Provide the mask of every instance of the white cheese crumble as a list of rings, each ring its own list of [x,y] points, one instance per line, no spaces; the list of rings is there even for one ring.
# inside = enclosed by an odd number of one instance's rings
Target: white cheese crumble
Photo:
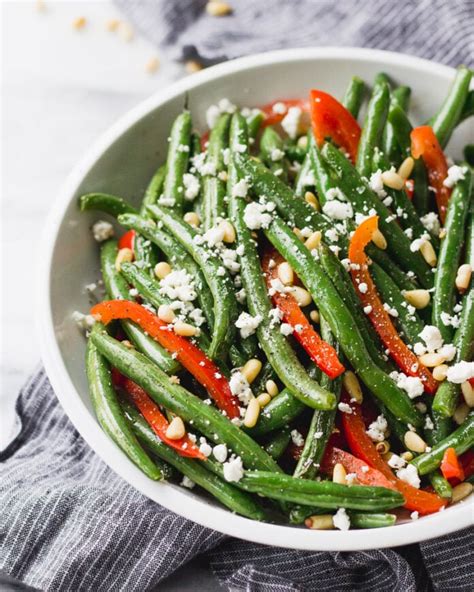
[[[369,187],[377,194],[379,198],[384,199],[387,195],[384,186],[382,178],[382,172],[379,168],[377,171],[372,174],[369,180]]]
[[[417,511],[412,511],[410,515],[411,520],[418,520],[419,516],[419,512]]]
[[[213,128],[217,122],[219,116],[223,113],[234,113],[236,110],[236,106],[230,102],[228,98],[222,98],[216,105],[212,105],[207,109],[206,114],[206,121],[209,128]]]
[[[253,318],[248,312],[242,312],[235,323],[235,326],[240,329],[240,333],[242,338],[246,338],[255,333],[256,330],[262,321],[263,319],[261,315],[257,315]]]
[[[290,107],[287,113],[281,122],[281,126],[291,139],[295,139],[301,132],[302,118],[302,112],[301,108],[297,107]]]
[[[268,213],[266,205],[255,202],[250,202],[246,207],[244,213],[244,221],[247,227],[251,230],[257,230],[261,228],[268,228],[272,220],[272,216]]]
[[[300,447],[304,445],[304,439],[302,435],[298,430],[295,429],[291,431],[291,438],[294,445]]]
[[[228,452],[227,450],[227,446],[224,444],[219,444],[215,446],[214,447],[212,453],[216,460],[220,463],[224,463],[227,459]]]
[[[342,202],[338,200],[334,199],[328,201],[324,204],[322,209],[324,214],[333,219],[338,220],[344,220],[353,217],[353,209],[351,204],[346,202]]]
[[[430,325],[426,325],[422,331],[420,332],[419,337],[425,342],[427,350],[430,352],[433,352],[442,347],[443,343],[443,339],[439,330],[437,327]]]
[[[402,372],[393,371],[388,375],[394,380],[398,387],[405,391],[408,395],[411,400],[417,397],[422,395],[424,391],[423,383],[419,377],[408,376]]]
[[[190,479],[186,476],[184,475],[180,485],[186,488],[191,489],[195,486],[195,483]]]
[[[94,239],[98,242],[103,242],[114,236],[114,230],[112,224],[106,221],[98,220],[92,227],[92,231]]]
[[[282,159],[284,159],[283,158],[285,154],[282,150],[277,148],[273,148],[271,151],[270,157],[273,162],[276,162]]]
[[[184,195],[186,200],[191,201],[195,199],[199,193],[200,187],[199,179],[194,175],[186,172],[183,176],[183,183],[185,190]]]
[[[284,335],[284,336],[288,336],[292,334],[294,330],[292,326],[288,323],[282,323],[280,327],[280,333]]]
[[[452,383],[457,384],[461,384],[469,379],[474,377],[474,362],[461,361],[448,368],[447,375],[447,380]]]
[[[201,442],[199,447],[199,451],[205,456],[208,457],[210,456],[212,452],[212,447],[206,442],[205,438],[201,438]]]
[[[421,237],[417,238],[411,242],[410,246],[410,250],[413,252],[419,251],[422,245],[425,243],[430,241],[430,235],[426,233],[421,236]]]
[[[406,460],[401,457],[395,454],[392,454],[388,461],[388,464],[391,468],[396,469],[400,469],[406,466]]]
[[[245,405],[247,405],[253,397],[253,394],[250,388],[250,386],[247,380],[240,370],[234,370],[231,375],[229,383],[230,389],[233,394],[237,396],[239,400]]]
[[[430,212],[419,218],[425,228],[434,235],[438,235],[440,230],[440,222],[438,216],[435,212]]]
[[[352,414],[352,409],[350,405],[344,402],[340,402],[338,405],[338,408],[341,412],[349,414]]]
[[[336,528],[343,531],[349,530],[350,526],[350,519],[345,509],[343,508],[339,508],[336,513],[333,517],[333,523]]]
[[[71,316],[72,319],[77,325],[80,329],[87,330],[93,326],[96,321],[92,315],[88,314],[84,314],[78,311],[74,311]]]
[[[396,474],[398,478],[402,480],[412,486],[418,489],[420,488],[421,481],[415,466],[409,463],[407,466],[398,470]]]
[[[242,462],[240,457],[232,457],[229,461],[223,464],[224,477],[226,481],[231,482],[237,482],[241,480],[244,474]]]
[[[367,293],[368,289],[368,285],[364,282],[362,282],[358,284],[358,288],[359,292],[363,294]]]
[[[463,167],[456,165],[452,165],[448,170],[448,174],[446,178],[443,182],[444,187],[452,188],[459,181],[465,179],[465,175],[466,169]]]
[[[185,270],[173,270],[160,281],[160,294],[166,296],[172,300],[178,300],[184,302],[191,302],[196,299],[197,295],[194,287],[194,283],[190,275]]]
[[[442,323],[446,326],[451,326],[455,328],[458,328],[460,324],[460,317],[456,315],[450,315],[449,313],[445,312],[441,312],[440,316],[441,318]]]
[[[326,193],[326,198],[328,201],[336,199],[337,200],[342,201],[346,201],[346,198],[344,194],[339,187],[335,187],[334,188],[330,188]]]
[[[381,442],[384,440],[386,431],[388,426],[387,421],[383,415],[379,415],[375,421],[370,424],[368,430],[366,430],[367,435],[369,436],[372,441],[377,442]]]
[[[286,105],[282,102],[276,102],[272,107],[273,112],[277,114],[284,114],[287,112],[287,108]]]

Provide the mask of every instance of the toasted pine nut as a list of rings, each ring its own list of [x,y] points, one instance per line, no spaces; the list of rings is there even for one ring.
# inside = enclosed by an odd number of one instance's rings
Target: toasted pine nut
[[[468,289],[471,280],[472,272],[472,268],[470,264],[464,264],[459,267],[457,273],[455,283],[457,288],[461,293]]]
[[[128,340],[122,340],[121,343],[123,345],[130,349],[134,349],[134,347],[132,343]]]
[[[184,437],[186,432],[185,427],[183,421],[179,416],[175,416],[170,423],[166,431],[166,437],[172,440],[178,440]]]
[[[420,251],[423,257],[428,264],[432,267],[436,266],[437,261],[437,257],[431,242],[425,240],[420,247]]]
[[[120,22],[118,19],[114,18],[112,19],[110,19],[107,21],[105,26],[107,31],[111,32],[115,32],[118,29]]]
[[[175,318],[175,314],[173,310],[170,305],[165,304],[163,304],[159,306],[158,311],[158,317],[163,321],[167,323],[171,323],[174,319]]]
[[[157,71],[160,65],[160,61],[159,60],[156,56],[151,58],[150,59],[145,66],[145,71],[151,74]]]
[[[351,371],[346,371],[343,376],[343,384],[345,388],[351,399],[355,399],[356,402],[360,404],[363,400],[363,395],[359,381],[356,375]]]
[[[322,236],[320,231],[315,231],[308,237],[304,244],[310,250],[317,249],[320,245]]]
[[[347,473],[344,467],[341,463],[336,463],[334,467],[333,472],[332,480],[336,483],[345,485],[346,481]]]
[[[169,378],[170,382],[173,384],[180,384],[180,378],[176,375],[171,375]]]
[[[260,412],[261,407],[257,399],[253,397],[250,401],[245,413],[244,422],[245,427],[250,428],[255,426],[257,422]]]
[[[444,239],[446,237],[447,231],[445,228],[441,228],[439,232],[438,237],[440,240]]]
[[[319,323],[320,321],[320,315],[318,311],[316,310],[314,310],[310,312],[310,319],[315,323]]]
[[[376,449],[380,454],[384,455],[388,453],[390,449],[390,445],[389,442],[385,441],[381,441],[383,442],[378,442],[375,447],[376,447]]]
[[[316,196],[313,192],[309,191],[306,191],[304,197],[305,201],[315,209],[315,210],[320,211],[320,205],[318,200]]]
[[[296,227],[294,227],[293,230],[294,234],[302,241],[304,241],[305,240],[302,234],[300,229]]]
[[[400,190],[404,187],[405,181],[399,174],[392,170],[388,171],[384,171],[381,177],[384,185],[396,190]]]
[[[404,437],[404,441],[405,445],[410,451],[419,453],[423,453],[426,449],[427,444],[417,433],[409,430],[405,433]]]
[[[203,65],[199,62],[195,60],[189,60],[185,62],[185,68],[186,72],[191,73],[189,74],[194,73],[199,71],[203,69]]]
[[[470,411],[470,410],[469,406],[465,403],[460,403],[462,404],[459,404],[455,411],[453,415],[453,418],[456,424],[461,425],[465,420]]]
[[[452,491],[451,503],[456,503],[464,499],[472,493],[474,487],[471,483],[467,482],[463,482],[454,487]]]
[[[411,451],[405,451],[400,455],[406,462],[410,462],[414,457]]]
[[[292,268],[289,263],[285,261],[279,264],[277,269],[278,277],[284,286],[292,285],[294,281],[294,273]]]
[[[373,233],[372,236],[372,242],[379,248],[383,250],[387,249],[387,242],[384,236],[381,231],[377,228]]]
[[[269,393],[262,393],[256,398],[261,408],[265,407],[271,400],[271,397]]]
[[[438,366],[445,362],[445,357],[438,353],[426,353],[418,358],[421,364],[425,366],[430,368]]]
[[[474,406],[474,390],[469,381],[466,381],[461,384],[461,390],[465,401],[468,407],[473,408]]]
[[[262,367],[262,362],[257,359],[249,359],[241,369],[241,373],[245,378],[250,385],[253,382],[259,373]]]
[[[265,386],[266,390],[271,397],[273,397],[277,395],[279,391],[278,387],[275,381],[271,380],[267,380],[265,384]]]
[[[223,229],[224,233],[223,238],[223,242],[227,243],[231,243],[235,242],[236,238],[236,234],[235,230],[233,226],[228,220],[225,220],[221,222],[220,227]]]
[[[192,325],[182,321],[178,321],[173,325],[174,332],[178,335],[188,337],[194,336],[198,333],[198,329]]]
[[[409,178],[413,170],[414,164],[414,159],[410,156],[408,156],[401,164],[398,170],[398,175],[404,179],[406,179],[405,180]]]
[[[323,514],[321,515],[316,515],[309,517],[305,520],[305,526],[311,529],[322,530],[330,530],[335,528],[333,522],[333,517],[330,513],[325,515]]]
[[[291,293],[296,300],[299,306],[308,306],[312,301],[310,293],[305,289],[299,286],[293,286]]]
[[[232,11],[232,8],[228,3],[217,0],[210,0],[206,6],[206,12],[211,16],[217,17],[229,15]]]
[[[87,22],[85,17],[78,17],[74,19],[72,25],[75,30],[80,30],[84,28],[86,26]]]
[[[188,212],[183,216],[183,220],[187,223],[194,227],[199,227],[201,221],[199,215],[195,212]]]
[[[302,149],[306,149],[308,145],[308,139],[307,135],[304,135],[299,137],[297,142],[297,146]]]
[[[154,270],[155,275],[160,279],[162,279],[168,275],[172,270],[171,266],[166,262],[163,261],[156,264]]]
[[[448,365],[444,364],[440,364],[433,369],[432,373],[433,377],[436,381],[441,382],[445,380],[447,375]]]
[[[120,272],[121,268],[121,264],[124,262],[129,262],[133,261],[134,255],[132,250],[128,248],[123,248],[118,251],[117,256],[115,262],[115,267],[116,271]]]
[[[423,309],[429,304],[430,300],[430,294],[428,290],[422,289],[416,289],[412,290],[408,290],[403,292],[406,301],[413,305],[417,309]]]

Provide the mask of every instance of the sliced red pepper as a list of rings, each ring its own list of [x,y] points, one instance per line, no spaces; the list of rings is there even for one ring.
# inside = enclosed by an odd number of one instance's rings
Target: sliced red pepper
[[[310,106],[313,132],[319,146],[321,146],[329,136],[338,146],[343,148],[349,155],[352,162],[355,163],[361,133],[361,129],[357,121],[349,111],[338,101],[332,95],[316,89],[310,91]]]
[[[446,501],[434,494],[418,489],[399,479],[394,475],[390,467],[376,449],[374,444],[366,433],[365,426],[361,410],[359,405],[352,402],[347,394],[343,393],[342,400],[351,406],[352,413],[342,413],[342,423],[345,435],[350,449],[355,456],[362,460],[368,465],[382,473],[403,495],[405,499],[404,507],[412,511],[416,511],[423,515],[436,512],[446,505]]]
[[[446,449],[443,456],[440,467],[442,473],[445,478],[449,480],[455,478],[461,481],[465,479],[463,468],[460,463],[458,457],[454,448],[451,447]]]
[[[474,450],[470,449],[458,457],[462,467],[464,473],[465,479],[471,477],[474,473]]]
[[[422,157],[427,170],[428,175],[429,185],[435,190],[435,197],[441,221],[444,223],[448,203],[452,190],[443,184],[448,175],[448,166],[446,158],[443,151],[433,130],[430,126],[420,126],[413,129],[410,135],[411,141],[411,151],[413,158],[417,159]]]
[[[262,128],[279,123],[282,121],[291,107],[299,107],[304,112],[309,112],[309,107],[308,102],[300,99],[288,99],[282,100],[274,101],[261,107],[261,110],[265,113],[266,117],[261,124]],[[282,112],[274,110],[274,106],[278,104],[283,104],[285,108]]]
[[[406,375],[419,377],[422,381],[426,391],[431,394],[435,393],[438,386],[438,382],[433,377],[430,371],[420,363],[418,359],[402,340],[383,305],[368,270],[368,264],[364,249],[371,240],[374,232],[378,226],[378,217],[374,216],[367,219],[358,226],[353,235],[350,242],[348,255],[351,262],[351,274],[356,292],[364,307],[370,307],[367,316],[390,354],[399,367]],[[362,292],[360,286],[365,284],[367,288]]]
[[[178,361],[208,390],[210,395],[220,409],[225,412],[230,419],[240,417],[240,411],[237,397],[232,394],[229,383],[214,363],[207,357],[203,351],[186,338],[176,334],[168,324],[162,321],[154,314],[138,303],[125,300],[104,301],[91,308],[91,315],[97,315],[104,324],[116,319],[129,319],[136,323],[153,338],[170,352],[176,355]]]
[[[293,335],[320,369],[333,379],[342,374],[345,369],[338,357],[337,353],[334,348],[320,337],[308,320],[295,299],[290,293],[283,293],[276,291],[271,297],[274,303],[283,314],[284,321],[289,324],[295,329]],[[284,261],[277,251],[273,250],[267,250],[263,259],[262,268],[266,279],[267,287],[271,288],[272,280],[278,279],[278,265]],[[271,259],[276,263],[271,268],[270,264]]]
[[[168,421],[155,403],[149,396],[144,389],[130,379],[123,377],[123,387],[147,422],[160,439],[170,447],[176,450],[182,456],[204,460],[207,458],[200,451],[187,434],[182,438],[178,440],[172,440],[166,436],[166,431],[169,425]]]
[[[128,248],[133,251],[134,251],[135,234],[136,234],[134,230],[133,229],[124,233],[121,237],[118,242],[118,247],[119,249]]]

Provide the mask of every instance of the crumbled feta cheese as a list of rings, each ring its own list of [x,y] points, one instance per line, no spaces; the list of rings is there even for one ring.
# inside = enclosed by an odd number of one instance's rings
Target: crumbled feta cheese
[[[87,330],[93,326],[96,321],[92,315],[88,314],[84,314],[78,311],[74,311],[71,316],[72,319],[77,325],[80,329]]]
[[[287,112],[287,108],[286,105],[282,102],[276,102],[272,107],[273,112],[277,114],[284,114]]]
[[[425,418],[424,430],[433,430],[434,428],[434,424],[430,417],[427,415]]]
[[[201,439],[205,441],[203,441],[200,443],[199,450],[204,456],[208,457],[210,456],[212,452],[212,448],[207,442],[204,438]]]
[[[159,199],[159,204],[165,207],[173,207],[175,204],[175,200],[173,197],[169,197],[162,195]]]
[[[415,466],[409,463],[407,466],[398,470],[396,474],[398,478],[402,480],[412,486],[418,489],[420,488],[421,481]]]
[[[385,191],[383,182],[382,177],[382,172],[379,168],[377,171],[372,174],[369,180],[369,187],[376,193],[378,197],[382,199],[386,197],[387,195],[386,191]]]
[[[234,113],[236,110],[236,106],[230,102],[228,98],[222,98],[216,105],[212,105],[207,109],[206,114],[206,121],[209,128],[213,128],[217,122],[219,116],[223,113]]]
[[[419,377],[408,376],[402,372],[393,371],[389,375],[395,382],[399,388],[403,389],[408,395],[411,400],[417,397],[422,395],[424,391],[423,383]]]
[[[347,202],[342,202],[335,199],[328,201],[324,204],[322,209],[324,214],[333,219],[338,220],[343,220],[353,217],[353,210],[351,204]]]
[[[419,337],[425,342],[427,350],[430,352],[433,352],[442,347],[443,343],[443,339],[439,330],[437,327],[430,325],[426,325],[422,331],[420,332]]]
[[[301,133],[302,117],[302,112],[301,108],[297,107],[290,107],[287,113],[281,122],[281,126],[290,138],[294,139]]]
[[[215,177],[217,173],[217,171],[216,166],[214,162],[204,162],[201,167],[199,173],[203,176],[210,176]]]
[[[401,457],[395,454],[392,454],[388,461],[388,465],[392,468],[396,469],[400,469],[406,466],[406,460]]]
[[[294,429],[293,429],[290,434],[291,434],[291,438],[294,445],[300,447],[304,446],[304,439],[300,432],[298,430]]]
[[[247,380],[240,370],[234,370],[231,375],[229,383],[230,389],[232,393],[238,397],[239,401],[243,403],[244,405],[248,405],[251,398],[253,398],[253,394],[250,388],[250,386]]]
[[[443,357],[445,361],[452,361],[454,358],[456,354],[456,347],[452,344],[445,344],[439,349],[437,353],[438,353]]]
[[[410,245],[410,250],[413,252],[419,251],[422,245],[425,243],[430,241],[430,235],[426,233],[412,241]]]
[[[192,320],[194,325],[198,327],[205,323],[206,320],[203,314],[203,313],[202,309],[198,308],[194,308],[194,309],[190,311],[188,315],[191,320]]]
[[[346,481],[347,485],[352,485],[356,483],[357,479],[357,474],[355,473],[348,473],[346,476]]]
[[[244,222],[250,230],[257,230],[261,228],[268,228],[272,220],[272,216],[266,211],[266,206],[262,204],[256,202],[252,202],[246,205],[244,213]]]
[[[446,178],[443,182],[444,187],[452,188],[459,181],[465,179],[466,168],[456,165],[452,165],[448,170],[448,174]]]
[[[273,148],[271,151],[270,157],[273,162],[276,162],[282,159],[284,159],[283,158],[285,154],[283,150],[277,148]]]
[[[240,329],[240,333],[242,338],[246,338],[255,333],[256,330],[262,321],[263,320],[261,315],[257,315],[253,318],[248,312],[242,312],[235,323],[235,326]]]
[[[112,224],[106,221],[98,220],[92,227],[92,231],[94,239],[98,242],[103,242],[114,236],[114,230]]]
[[[346,201],[346,197],[339,187],[335,187],[328,189],[328,190],[325,195],[326,195],[326,200],[329,201],[333,200]]]
[[[244,288],[243,288],[236,292],[236,297],[237,301],[241,304],[244,304],[246,301],[246,292]]]
[[[172,300],[179,300],[183,302],[191,302],[196,299],[197,295],[194,287],[194,283],[190,275],[185,270],[173,270],[160,281],[160,294],[166,296]]]
[[[448,368],[447,375],[447,380],[452,383],[457,384],[461,384],[466,381],[474,377],[474,362],[461,361]]]
[[[237,482],[241,480],[244,474],[242,462],[240,457],[232,457],[229,461],[223,464],[224,476],[225,480],[229,482]]]
[[[430,212],[419,218],[425,228],[431,233],[437,236],[440,230],[440,222],[438,216],[435,212]]]
[[[195,483],[185,475],[184,475],[180,485],[186,488],[191,489],[195,486]]]
[[[451,326],[455,328],[458,328],[460,324],[460,317],[457,315],[450,315],[449,313],[445,312],[441,312],[440,316],[442,321],[445,326]]]
[[[188,173],[183,174],[183,184],[185,188],[184,196],[187,200],[191,201],[195,199],[199,193],[200,187],[199,179],[195,175]]]
[[[288,336],[292,334],[294,330],[293,329],[292,325],[291,325],[287,323],[282,323],[280,327],[280,331],[283,335]]]
[[[223,463],[226,461],[228,453],[226,444],[219,444],[213,447],[213,455],[218,462]]]
[[[361,282],[360,284],[359,282],[358,288],[359,292],[363,294],[367,293],[368,287],[366,283],[365,282]]]
[[[349,530],[350,526],[350,519],[344,508],[339,508],[336,513],[333,517],[333,523],[336,528],[343,531]]]
[[[363,308],[363,312],[368,315],[369,314],[372,312],[372,306],[370,305],[368,305]]]
[[[315,432],[314,433],[314,439],[319,439],[323,437],[324,433],[321,431],[317,431]]]
[[[412,511],[410,515],[411,520],[418,520],[419,516],[419,512],[417,511]]]
[[[336,229],[335,228],[331,228],[327,230],[326,230],[324,234],[327,239],[332,242],[337,242],[339,238],[339,235]]]
[[[341,412],[349,414],[352,414],[352,409],[350,405],[344,402],[340,402],[338,405],[338,408]]]
[[[361,468],[361,471],[364,473],[368,473],[369,471],[369,467],[367,465],[363,465]]]
[[[368,430],[366,430],[367,435],[371,438],[372,441],[377,442],[381,442],[384,440],[386,431],[388,426],[387,421],[383,415],[379,415],[375,421],[370,424]]]

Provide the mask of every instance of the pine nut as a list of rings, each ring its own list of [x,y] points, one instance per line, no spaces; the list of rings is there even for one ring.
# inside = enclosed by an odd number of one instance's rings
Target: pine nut
[[[348,482],[346,481],[347,473],[344,467],[341,463],[336,463],[333,469],[333,474],[332,479],[334,483],[336,483],[344,485]]]
[[[425,260],[431,267],[435,267],[437,262],[437,258],[436,254],[432,245],[429,241],[424,241],[420,247],[420,251],[422,255]]]
[[[298,138],[297,145],[300,148],[304,150],[307,148],[308,144],[308,139],[307,135],[303,135]]]
[[[241,369],[241,373],[245,378],[250,385],[253,382],[261,370],[262,366],[262,362],[257,359],[249,359]]]
[[[446,237],[447,231],[445,228],[441,228],[439,232],[438,237],[440,240],[444,239]]]
[[[413,170],[415,164],[414,159],[410,156],[409,156],[402,162],[398,170],[398,175],[404,179],[406,179],[405,180],[409,178]]]
[[[420,289],[413,290],[408,290],[403,292],[406,301],[413,305],[417,309],[423,309],[429,304],[430,300],[430,294],[428,290]]]
[[[199,215],[195,212],[188,212],[183,216],[183,220],[190,225],[194,227],[199,227],[201,222]]]
[[[305,289],[299,286],[293,286],[291,293],[296,300],[299,306],[303,307],[309,305],[312,301],[310,293]]]
[[[474,487],[471,483],[467,482],[463,482],[454,487],[452,491],[451,503],[456,503],[464,499],[473,492]]]
[[[235,242],[236,238],[236,234],[235,230],[233,226],[229,221],[225,220],[220,224],[220,227],[224,230],[223,238],[223,242],[227,243],[231,243]]]
[[[305,240],[302,234],[300,229],[296,227],[294,227],[293,230],[294,234],[302,241],[304,241]]]
[[[457,273],[455,283],[457,288],[461,293],[468,289],[471,279],[472,272],[472,268],[470,264],[464,264],[459,267]]]
[[[271,400],[271,397],[269,393],[261,393],[257,398],[257,400],[261,408],[265,407]]]
[[[455,411],[453,415],[453,419],[457,425],[461,425],[466,419],[470,411],[470,409],[466,403],[462,403],[460,404],[459,404]]]
[[[75,30],[80,30],[84,28],[86,26],[87,22],[85,17],[78,17],[74,19],[72,25]]]
[[[305,520],[305,524],[307,528],[318,530],[330,530],[335,528],[333,522],[333,516],[330,514],[324,514],[320,515],[315,515],[310,517]]]
[[[379,249],[384,250],[387,248],[387,242],[384,236],[381,231],[377,228],[373,233],[372,236],[372,241]]]
[[[156,264],[154,270],[155,275],[160,279],[162,279],[166,277],[172,270],[171,266],[166,262],[163,261]]]
[[[245,427],[250,428],[254,427],[256,425],[260,412],[261,407],[257,399],[253,397],[250,401],[245,413],[244,422]]]
[[[170,383],[175,384],[180,384],[180,378],[176,375],[171,375],[169,378]]]
[[[160,60],[156,57],[152,57],[147,63],[145,67],[145,71],[151,74],[157,71],[160,65]]]
[[[315,209],[315,210],[320,211],[320,205],[318,200],[316,196],[313,192],[310,191],[306,191],[304,197],[305,201]]]
[[[174,332],[178,335],[188,337],[194,336],[198,333],[198,329],[192,325],[182,321],[178,321],[173,325]]]
[[[461,384],[461,389],[464,399],[466,403],[469,408],[473,408],[474,406],[474,390],[470,382],[466,381]]]
[[[189,60],[185,62],[185,68],[186,72],[191,73],[189,74],[194,73],[199,71],[203,69],[203,65],[199,62],[195,60]]]
[[[344,374],[342,379],[344,387],[351,399],[355,399],[356,402],[360,404],[363,400],[363,395],[359,381],[356,375],[351,371],[346,371]]]
[[[288,286],[293,284],[294,280],[294,273],[292,267],[286,261],[279,264],[277,270],[278,277],[284,286]]]
[[[163,321],[167,323],[172,323],[175,318],[175,314],[173,310],[170,305],[165,304],[163,304],[159,306],[158,311],[158,317]]]
[[[397,172],[391,170],[389,171],[384,171],[381,176],[383,184],[395,190],[399,190],[403,189],[405,181]]]
[[[179,416],[175,416],[170,423],[166,431],[166,437],[172,440],[178,440],[184,437],[186,432],[185,427],[183,421]]]
[[[229,15],[232,11],[232,8],[228,3],[217,0],[210,0],[206,6],[206,12],[211,16],[217,17]]]
[[[421,364],[429,368],[435,367],[440,365],[445,362],[445,357],[438,353],[426,353],[418,358]]]
[[[410,451],[414,452],[421,453],[425,452],[427,444],[416,432],[407,431],[404,436],[404,441],[405,445]]]
[[[383,455],[388,454],[390,449],[390,445],[389,442],[385,441],[381,441],[383,442],[378,442],[375,447],[378,452]]]
[[[316,310],[314,310],[310,312],[310,318],[313,322],[318,324],[320,321],[320,315],[318,311]]]
[[[310,251],[319,247],[321,243],[321,240],[322,236],[320,231],[316,231],[310,235],[307,239],[304,244]]]
[[[279,391],[278,387],[275,381],[271,380],[267,380],[265,384],[265,386],[266,390],[271,397],[273,397],[277,395]]]
[[[441,382],[445,380],[447,375],[448,365],[444,364],[440,364],[433,369],[432,373],[433,377],[436,381]]]
[[[413,460],[414,456],[411,451],[405,451],[400,456],[407,462],[411,462],[409,461]]]
[[[128,340],[122,340],[121,343],[123,345],[130,349],[134,349],[134,347],[132,343]]]
[[[133,261],[134,255],[132,250],[128,248],[123,248],[118,251],[117,256],[115,262],[115,268],[117,272],[121,272],[121,264],[125,262],[129,262]]]
[[[118,29],[120,22],[118,19],[112,18],[114,19],[110,19],[107,21],[105,26],[107,31],[111,32],[115,32]]]

